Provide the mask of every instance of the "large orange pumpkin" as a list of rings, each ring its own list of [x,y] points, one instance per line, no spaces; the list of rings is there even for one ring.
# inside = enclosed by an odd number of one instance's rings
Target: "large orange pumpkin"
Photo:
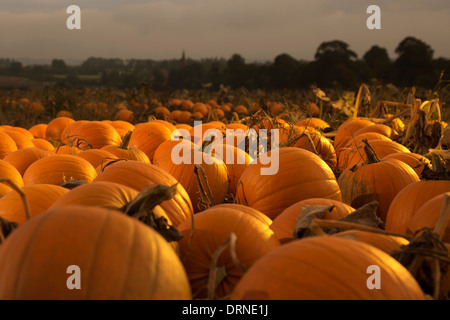
[[[129,148],[129,143],[132,135],[132,131],[128,131],[123,137],[122,141],[120,145],[106,145],[101,148],[102,149],[109,152],[113,154],[118,158],[122,159],[135,160],[150,163],[150,161],[148,157],[142,150],[134,148]]]
[[[98,174],[94,181],[110,181],[125,185],[134,189],[140,191],[147,187],[154,185],[162,185],[171,186],[178,183],[176,193],[173,199],[164,201],[161,206],[169,217],[172,223],[175,227],[184,220],[191,217],[193,210],[192,204],[188,194],[182,185],[172,176],[164,170],[152,164],[133,160],[119,161],[105,167],[103,171]]]
[[[302,209],[306,206],[327,206],[334,205],[334,207],[331,211],[327,213],[321,218],[327,220],[337,220],[346,216],[356,210],[348,205],[340,201],[330,199],[318,198],[312,198],[300,201],[287,208],[279,215],[274,219],[270,227],[274,232],[276,236],[282,244],[288,242],[294,239],[294,230],[298,217],[302,214]]]
[[[61,141],[61,136],[65,129],[71,124],[75,122],[76,121],[72,119],[67,117],[58,117],[56,118],[51,120],[47,125],[45,136],[45,139],[56,143],[60,141]]]
[[[95,168],[85,159],[72,155],[54,155],[56,156],[51,156],[40,159],[32,163],[25,172],[23,176],[24,185],[41,184],[41,183],[48,184],[53,184],[60,185],[70,180],[80,180],[88,182],[92,182],[97,174]]]
[[[69,190],[60,186],[48,184],[34,184],[36,185],[23,186],[21,189],[26,196],[29,209],[30,217],[33,217],[48,210],[51,205],[58,199],[69,191]],[[23,203],[19,194],[16,190],[12,190],[0,199],[0,216],[10,221],[22,224],[27,220]]]
[[[137,220],[129,217],[118,211],[94,207],[68,206],[50,210],[29,220],[8,236],[6,240],[0,247],[0,299],[7,300],[13,299],[26,300],[130,300],[153,299],[160,300],[177,299],[191,299],[191,292],[186,273],[177,255],[165,239],[155,231]],[[79,289],[70,289],[72,285],[76,285],[75,274],[80,276]],[[68,267],[75,266],[75,270]]]
[[[450,191],[450,181],[446,180],[422,180],[408,185],[397,194],[392,201],[387,213],[386,222],[386,230],[399,233],[406,233],[409,222],[411,218],[419,208],[423,206],[426,202],[439,195]]]
[[[156,122],[148,122],[146,123],[140,123],[136,125],[131,138],[129,146],[132,148],[140,149],[145,153],[151,162],[153,162],[153,156],[155,151],[160,144],[167,140],[171,140],[172,136],[172,132],[166,125]]]
[[[120,145],[121,141],[121,137],[114,127],[107,123],[100,121],[89,121],[72,130],[70,140],[75,142],[77,138],[81,143],[79,147],[83,150],[89,149],[90,148],[99,149],[107,145]]]
[[[12,152],[18,150],[17,146],[14,140],[7,134],[0,131],[0,159],[2,159],[6,156]]]
[[[425,296],[421,288],[410,272],[391,256],[381,250],[362,242],[338,237],[318,236],[297,240],[281,246],[269,252],[256,261],[240,280],[230,298],[232,300],[424,300]],[[378,283],[380,288],[371,288]]]
[[[8,162],[4,160],[0,160],[0,177],[2,178],[6,178],[10,180],[18,187],[23,187],[24,183],[22,176],[18,170],[11,164]],[[0,182],[0,198],[12,190],[12,187],[6,182]]]
[[[193,293],[196,293],[196,298],[206,298],[208,278],[211,267],[211,261],[216,251],[227,239],[233,232],[236,237],[236,255],[243,267],[248,268],[263,255],[280,245],[273,233],[265,223],[255,217],[234,208],[221,206],[213,207],[196,214],[192,222],[189,218],[177,227],[183,236],[180,242],[180,256],[187,271]],[[232,260],[229,250],[225,250],[220,256],[216,265],[226,275],[215,289],[215,297],[222,298],[230,294],[238,281],[244,273]],[[191,239],[191,230],[193,234]]]
[[[269,164],[263,164],[267,163],[267,159],[264,160],[260,157],[252,162],[243,172],[238,183],[236,199],[238,203],[247,205],[261,211],[273,220],[277,216],[286,208],[299,201],[310,198],[325,198],[337,200],[341,201],[341,192],[333,172],[331,169],[320,157],[309,151],[304,149],[291,147],[287,147],[278,149],[267,154],[268,159],[274,160]],[[271,154],[278,151],[278,156]],[[262,169],[268,170],[266,174]]]
[[[342,194],[342,201],[357,209],[366,204],[373,201],[378,201],[379,205],[377,209],[377,213],[381,220],[385,222],[389,207],[395,196],[405,187],[410,184],[420,180],[415,171],[408,164],[396,159],[380,160],[375,153],[368,143],[364,148],[364,152],[366,153],[367,161],[344,170],[339,177],[338,181]]]
[[[53,154],[49,152],[36,147],[32,147],[30,148],[26,148],[15,151],[6,156],[3,160],[13,165],[19,172],[23,176],[27,168],[34,162],[40,159],[48,156]]]

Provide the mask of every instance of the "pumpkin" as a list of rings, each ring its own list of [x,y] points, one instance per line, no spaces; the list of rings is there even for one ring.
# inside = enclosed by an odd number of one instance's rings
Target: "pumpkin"
[[[192,298],[186,273],[176,253],[162,236],[136,219],[127,216],[117,211],[103,208],[76,206],[68,206],[50,210],[35,217],[10,234],[0,248],[0,299],[41,300],[76,300],[140,300],[148,299],[165,300],[172,299],[179,300]],[[75,285],[74,281],[70,282],[71,271],[68,266],[77,266],[81,285],[79,290],[68,290],[68,284]]]
[[[2,131],[2,132],[9,135],[14,141],[15,142],[18,149],[21,149],[34,147],[34,145],[29,138],[29,137],[20,132],[10,129],[6,129]]]
[[[283,210],[283,212],[274,219],[270,227],[274,232],[276,236],[282,244],[292,241],[294,238],[294,230],[298,217],[301,215],[303,207],[308,206],[327,206],[334,205],[334,207],[331,211],[327,213],[321,218],[327,220],[337,220],[346,216],[356,210],[348,205],[340,201],[322,198],[312,198],[300,201]]]
[[[145,123],[140,123],[136,125],[130,140],[129,147],[139,149],[145,153],[151,162],[153,162],[153,156],[156,149],[163,141],[171,140],[172,134],[171,130],[165,125],[157,122],[147,122]]]
[[[2,178],[6,178],[10,180],[18,187],[23,187],[24,183],[22,176],[18,170],[11,164],[8,162],[4,160],[0,160],[0,177]],[[11,186],[6,182],[0,182],[0,197],[2,197],[10,191],[12,190]]]
[[[167,172],[177,180],[185,189],[194,205],[194,212],[198,212],[202,210],[200,203],[202,199],[201,192],[195,172],[196,165],[200,166],[205,173],[208,184],[211,191],[211,195],[215,204],[223,203],[229,190],[229,181],[227,167],[223,161],[208,154],[209,153],[202,152],[191,146],[185,145],[187,147],[181,148],[183,156],[168,150],[160,156],[154,164]],[[198,172],[199,178],[202,182],[204,180],[201,172]],[[175,151],[180,149],[172,149]]]
[[[280,244],[268,226],[260,220],[240,210],[224,206],[210,208],[194,215],[193,220],[188,219],[177,227],[183,237],[180,241],[180,257],[183,262],[189,278],[194,298],[203,298],[207,297],[208,278],[211,267],[211,261],[216,251],[227,239],[233,232],[237,238],[235,252],[239,261],[245,268],[249,268],[255,262],[271,250],[279,246]],[[220,274],[225,274],[216,287],[213,297],[222,298],[230,294],[238,281],[244,273],[233,261],[229,250],[225,250],[218,259],[216,265]],[[193,234],[191,239],[191,230]]]
[[[223,204],[218,204],[213,208],[219,208],[223,207],[226,208],[230,208],[241,211],[245,213],[255,217],[268,226],[272,225],[272,220],[266,216],[266,215],[255,209],[247,206],[235,203],[221,203]]]
[[[115,120],[110,122],[111,126],[113,126],[119,134],[121,138],[129,131],[131,130],[132,131],[135,127],[133,124],[128,121],[120,120]]]
[[[386,230],[388,231],[400,233],[406,233],[411,217],[416,213],[419,208],[423,206],[426,202],[439,195],[450,191],[450,181],[446,180],[420,180],[422,181],[415,182],[402,189],[393,199],[387,213],[386,222]]]
[[[177,192],[173,199],[165,201],[160,205],[169,217],[171,222],[175,227],[184,220],[191,217],[193,210],[192,204],[188,194],[182,185],[172,176],[164,170],[159,168],[155,165],[139,161],[131,160],[126,161],[119,161],[107,166],[99,173],[93,182],[102,181],[110,181],[125,185],[139,191],[152,185],[162,185],[171,186],[177,183]]]
[[[47,125],[45,136],[45,139],[56,143],[60,141],[61,141],[61,135],[67,127],[76,121],[71,118],[67,117],[58,117],[56,118],[51,120]]]
[[[398,132],[396,131],[391,127],[387,125],[379,123],[376,123],[376,124],[364,127],[363,127],[359,129],[353,133],[353,137],[357,137],[360,134],[368,132],[376,132],[386,136],[387,137],[393,140],[395,140],[398,136]]]
[[[337,153],[340,148],[341,148],[346,146],[349,141],[354,133],[361,128],[375,124],[373,121],[364,119],[352,119],[347,120],[340,125],[337,130],[335,137],[333,141],[333,145]]]
[[[49,156],[51,153],[42,149],[34,147],[26,148],[15,151],[7,155],[3,160],[9,163],[15,167],[19,172],[23,176],[27,168],[34,162],[42,158]]]
[[[71,138],[68,139],[74,143],[78,142],[80,143],[79,148],[85,150],[90,148],[99,149],[107,145],[120,145],[121,141],[121,137],[114,127],[107,123],[99,121],[88,121],[90,122],[84,123],[71,131]]]
[[[172,151],[174,147],[178,145],[180,143],[184,143],[190,146],[191,147],[195,148],[197,147],[194,143],[189,140],[181,138],[173,138],[175,139],[165,141],[159,145],[156,149],[154,153],[153,160],[156,164],[157,161],[161,156],[163,154],[167,151]]]
[[[55,149],[54,145],[47,140],[40,138],[36,138],[32,140],[31,141],[35,147],[42,149],[42,150],[51,151],[55,150]]]
[[[26,196],[29,208],[30,217],[36,216],[48,210],[53,203],[59,198],[68,192],[69,190],[60,186],[48,184],[35,184],[21,187],[21,190]],[[19,194],[16,190],[12,190],[0,199],[0,216],[10,221],[16,222],[20,225],[27,221],[23,203]]]
[[[18,150],[17,146],[14,140],[7,134],[2,131],[0,131],[0,159],[2,159],[7,155],[12,152]]]
[[[285,244],[269,252],[256,261],[244,275],[236,286],[229,300],[425,300],[425,295],[421,288],[410,272],[391,256],[381,250],[362,242],[339,237],[318,236],[305,238]],[[368,285],[376,285],[376,281],[371,279],[376,273],[368,267],[375,266],[382,286],[376,289],[370,289]]]
[[[387,253],[398,250],[403,246],[409,245],[409,241],[403,237],[383,234],[379,233],[365,231],[359,230],[347,230],[345,231],[339,232],[332,235],[334,237],[344,237],[352,240],[359,241],[369,244]]]
[[[88,161],[95,169],[99,166],[104,165],[109,161],[117,158],[115,155],[105,150],[101,149],[86,149],[88,150],[81,151],[76,154],[76,156],[84,159]]]
[[[260,157],[253,161],[242,173],[238,184],[236,198],[236,203],[247,205],[262,212],[273,220],[286,208],[299,201],[310,198],[325,198],[337,200],[341,201],[341,192],[335,176],[331,169],[320,157],[309,151],[304,149],[291,147],[286,147],[270,151],[262,156],[266,159]],[[267,164],[267,159],[272,160],[271,163]]]
[[[79,180],[89,182],[93,181],[97,174],[94,167],[85,159],[71,155],[62,154],[53,156],[45,157],[34,162],[28,167],[23,176],[24,185],[41,184],[51,184],[60,185],[70,180]]]
[[[396,152],[387,155],[382,158],[385,159],[397,159],[404,162],[410,166],[418,175],[420,177],[422,172],[426,166],[431,166],[431,161],[423,156],[417,153],[409,152]]]
[[[357,209],[362,206],[373,201],[378,201],[379,205],[377,209],[377,213],[380,219],[385,222],[389,207],[394,198],[403,188],[412,183],[419,181],[419,177],[411,167],[402,161],[394,159],[384,160],[379,159],[376,152],[371,148],[372,142],[364,141],[364,150],[367,160],[364,162],[344,170],[338,178],[338,182],[342,195],[342,201]]]
[[[444,202],[444,196],[450,195],[450,193],[446,192],[438,195],[432,198],[423,204],[412,216],[408,223],[406,233],[410,234],[414,234],[420,230],[424,228],[428,228],[433,230],[442,211],[443,206]],[[450,242],[450,223],[447,223],[442,239],[443,242]]]
[[[339,161],[339,167],[341,171],[351,167],[357,164],[363,163],[366,159],[366,154],[363,149],[364,149],[365,144],[362,142],[355,145],[348,145],[344,148],[347,150],[339,150],[343,152],[338,153]],[[410,153],[410,150],[401,144],[391,140],[376,139],[374,140],[370,140],[370,144],[380,159],[384,158],[387,155],[394,153]]]
[[[124,159],[141,161],[145,162],[150,163],[150,161],[148,157],[142,150],[134,148],[129,148],[128,146],[132,135],[132,131],[128,131],[128,133],[124,136],[120,145],[107,145],[101,148],[102,149],[111,153],[118,158]]]
[[[330,167],[333,171],[336,167],[337,163],[337,158],[335,150],[333,145],[331,141],[327,138],[317,131],[313,132],[308,132],[306,131],[294,139],[293,147],[302,148],[310,151],[316,154],[326,162]]]
[[[302,126],[313,127],[311,128],[322,130],[330,128],[330,125],[325,121],[319,118],[315,117],[308,117],[306,118],[301,120],[296,123],[297,126]]]
[[[47,129],[47,123],[38,123],[31,127],[31,128],[27,130],[30,131],[33,136],[33,137],[38,138],[45,139],[45,132]]]

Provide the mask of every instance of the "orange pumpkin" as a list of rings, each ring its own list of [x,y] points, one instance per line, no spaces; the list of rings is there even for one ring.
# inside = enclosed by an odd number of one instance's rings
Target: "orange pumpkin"
[[[135,300],[146,299],[165,300],[172,299],[179,300],[192,298],[188,279],[178,256],[165,239],[152,229],[135,219],[129,217],[118,211],[101,208],[81,206],[68,206],[50,210],[35,217],[10,234],[0,248],[0,299],[47,300]],[[75,285],[75,281],[67,281],[73,271],[70,266],[76,266],[80,276],[80,288],[76,290],[68,290],[68,284]]]
[[[36,185],[23,186],[21,190],[26,196],[29,208],[30,217],[36,216],[48,210],[53,203],[59,198],[68,192],[69,190],[60,186],[48,184],[34,184]],[[26,222],[27,219],[22,201],[19,194],[16,190],[12,190],[0,199],[0,216],[10,221],[16,222],[20,225]]]
[[[88,161],[95,168],[102,165],[106,164],[109,160],[117,159],[117,156],[105,150],[101,149],[89,149],[80,152],[75,155],[78,157],[80,157]]]
[[[297,202],[284,210],[283,212],[274,219],[270,227],[274,232],[276,236],[282,244],[288,242],[294,239],[294,230],[298,217],[302,214],[302,209],[306,206],[328,206],[333,205],[335,206],[331,211],[326,213],[322,218],[326,220],[337,220],[346,216],[356,210],[348,205],[340,201],[322,198],[312,198]]]
[[[247,205],[261,211],[273,220],[286,208],[299,201],[310,198],[325,198],[337,200],[341,201],[341,192],[334,174],[330,167],[318,156],[307,150],[299,148],[290,147],[286,147],[271,151],[263,156],[274,161],[266,165],[267,160],[260,157],[252,162],[243,172],[238,183],[236,199],[238,203]],[[278,156],[272,154],[272,152],[278,152]],[[266,173],[261,170],[268,170]]]
[[[23,180],[25,185],[40,184],[51,184],[60,185],[70,180],[80,180],[88,182],[92,182],[97,174],[94,167],[86,160],[76,156],[62,154],[64,155],[56,155],[42,158],[32,163],[24,173]]]
[[[236,255],[241,263],[248,269],[256,261],[280,244],[269,227],[258,219],[237,209],[221,206],[223,207],[213,207],[196,214],[192,222],[190,218],[180,224],[178,228],[183,237],[180,241],[180,255],[188,275],[193,293],[197,293],[194,298],[207,298],[207,287],[212,257],[221,244],[225,242],[232,232],[237,237],[236,246]],[[214,297],[221,298],[229,295],[244,273],[232,260],[229,250],[225,250],[218,259],[217,265],[225,275],[215,288]],[[189,236],[193,231],[193,237]]]
[[[10,153],[18,150],[17,146],[14,140],[7,134],[2,131],[0,131],[0,159],[2,159]]]
[[[11,164],[8,162],[4,160],[0,160],[0,177],[10,179],[16,186],[21,187],[25,184],[24,183],[22,176],[18,170]],[[0,182],[0,197],[2,197],[10,191],[12,190],[11,186],[6,182]]]
[[[150,161],[148,157],[142,150],[134,148],[129,148],[128,146],[132,135],[132,131],[128,131],[128,133],[124,136],[120,145],[107,145],[101,148],[102,149],[107,151],[113,154],[118,158],[124,159],[141,161],[145,162],[150,163]]]
[[[29,137],[18,131],[11,129],[6,129],[2,131],[2,132],[9,135],[14,141],[15,142],[18,149],[21,149],[34,147],[34,145],[29,138]]]
[[[133,148],[139,149],[145,153],[151,162],[153,161],[153,156],[156,149],[160,144],[167,140],[171,140],[172,134],[171,130],[165,125],[157,122],[148,122],[146,123],[140,123],[136,125],[131,138],[129,146]]]
[[[447,192],[450,192],[450,181],[446,180],[422,180],[408,185],[397,194],[392,201],[387,213],[386,222],[386,230],[391,232],[406,233],[409,222],[411,218],[419,208],[434,197]]]
[[[394,198],[403,188],[412,183],[419,181],[419,177],[411,167],[402,161],[394,159],[384,160],[380,160],[370,147],[373,141],[369,144],[366,140],[364,151],[368,160],[353,167],[345,169],[338,178],[338,182],[342,193],[342,201],[357,209],[365,204],[374,201],[378,201],[379,205],[377,209],[377,213],[381,220],[385,222],[389,207]]]
[[[382,158],[385,159],[397,159],[404,162],[410,166],[418,175],[420,177],[422,172],[426,166],[431,166],[431,161],[423,156],[419,154],[411,152],[396,152],[387,155]]]
[[[372,121],[364,119],[348,119],[339,126],[337,130],[336,135],[333,142],[336,152],[341,148],[346,146],[355,132],[360,129],[367,126],[376,124]]]
[[[408,240],[402,237],[370,232],[358,230],[347,230],[331,235],[334,237],[344,237],[352,240],[359,241],[369,244],[389,254],[392,251],[400,249],[401,247],[409,244]]]
[[[121,141],[121,138],[119,134],[113,126],[107,123],[99,121],[89,121],[72,130],[70,135],[74,138],[68,139],[75,143],[77,138],[81,143],[79,149],[85,150],[90,148],[99,149],[107,145],[120,145]]]
[[[177,180],[164,170],[159,168],[155,165],[139,161],[130,160],[126,161],[120,161],[107,166],[98,175],[94,181],[109,181],[114,182],[128,186],[138,191],[143,189],[152,185],[162,185],[171,186],[178,183],[174,198],[163,202],[161,206],[169,217],[175,227],[184,220],[191,217],[193,210],[192,204],[188,194],[184,188]]]
[[[425,294],[411,273],[396,260],[386,253],[366,243],[343,238],[319,236],[305,238],[285,244],[269,252],[256,261],[253,265],[244,275],[236,286],[229,300],[425,300]],[[378,280],[373,280],[374,271],[370,266],[375,266],[379,276]],[[381,281],[381,287],[371,290],[369,285],[375,285]]]
[[[9,163],[15,167],[19,172],[23,176],[27,168],[34,162],[42,158],[49,156],[51,153],[47,151],[34,147],[30,147],[32,148],[27,148],[18,150],[13,152],[6,156],[3,160]]]
[[[47,125],[45,136],[45,139],[50,141],[54,141],[56,142],[61,141],[61,135],[66,128],[71,124],[75,122],[76,121],[72,119],[67,117],[58,117],[56,118],[51,120]]]
[[[45,123],[40,123],[33,126],[29,129],[29,132],[32,133],[32,134],[34,138],[38,138],[45,139],[45,131],[46,133],[47,124]]]

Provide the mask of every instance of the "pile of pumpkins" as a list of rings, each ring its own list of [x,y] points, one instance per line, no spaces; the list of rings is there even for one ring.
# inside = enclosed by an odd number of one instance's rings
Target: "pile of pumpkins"
[[[408,244],[408,238],[356,230],[298,238],[293,231],[304,209],[313,206],[331,206],[323,219],[340,220],[372,201],[378,201],[377,215],[387,231],[411,235],[424,227],[433,228],[441,211],[443,198],[450,189],[450,180],[421,180],[421,171],[430,165],[430,160],[409,150],[395,140],[400,129],[361,118],[349,119],[338,128],[332,138],[323,133],[328,124],[319,118],[307,118],[292,124],[274,116],[253,129],[279,129],[280,147],[266,152],[276,153],[277,171],[264,175],[262,169],[272,165],[262,160],[263,153],[253,156],[244,149],[224,142],[208,148],[204,133],[211,128],[222,134],[240,134],[249,128],[244,123],[203,122],[198,129],[186,123],[157,120],[134,124],[123,120],[100,121],[78,120],[63,116],[29,128],[0,126],[0,176],[7,179],[0,184],[0,216],[4,225],[12,223],[12,231],[3,235],[0,247],[0,299],[230,299],[234,300],[349,299],[425,299],[427,295],[412,274],[388,253]],[[146,210],[142,205],[135,216],[126,213],[149,192],[155,200],[160,186],[171,187],[172,193],[163,192],[151,207],[153,221],[167,221],[166,228],[174,228],[181,236],[171,242],[160,232],[136,217]],[[173,157],[175,148],[188,152],[191,159],[202,159],[199,163],[178,161]],[[446,298],[450,289],[448,282],[439,298]],[[200,113],[204,106],[185,106]],[[449,226],[442,241],[450,240]]]

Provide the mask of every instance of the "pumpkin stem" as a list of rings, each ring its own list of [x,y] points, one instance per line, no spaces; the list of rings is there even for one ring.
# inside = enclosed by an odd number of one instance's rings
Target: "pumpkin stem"
[[[242,272],[246,272],[247,268],[244,266],[242,264],[237,257],[235,249],[235,244],[238,237],[232,232],[228,238],[221,244],[215,252],[212,258],[211,263],[209,276],[207,284],[208,293],[207,296],[209,300],[214,300],[214,296],[215,290],[220,283],[224,280],[227,275],[226,268],[223,266],[217,266],[218,259],[222,253],[229,244],[230,248],[230,254],[232,259],[235,264]]]
[[[164,201],[172,199],[176,195],[178,183],[171,186],[159,185],[149,188],[145,188],[139,193],[137,197],[124,206],[121,210],[126,214],[141,221],[154,229],[162,235],[168,242],[174,241],[178,241],[183,237],[176,228],[169,224],[165,217],[156,217],[153,211],[153,209]]]
[[[130,130],[123,136],[121,144],[119,146],[120,149],[128,150],[129,146],[128,148],[131,138],[132,134],[132,130]]]
[[[373,148],[369,143],[367,139],[363,139],[364,146],[364,150],[367,158],[366,163],[369,164],[377,163],[381,161],[376,154],[374,149]]]
[[[29,220],[31,216],[30,215],[30,211],[28,202],[26,194],[22,191],[20,187],[19,187],[11,180],[7,178],[0,178],[0,182],[5,182],[11,186],[20,196],[21,197],[24,208],[26,219]]]
[[[200,197],[198,205],[199,209],[202,210],[209,208],[216,205],[209,185],[207,176],[204,170],[200,165],[196,164],[194,167],[194,173],[196,177],[200,193]],[[204,186],[200,178],[199,171],[200,171],[203,178],[204,184]]]

